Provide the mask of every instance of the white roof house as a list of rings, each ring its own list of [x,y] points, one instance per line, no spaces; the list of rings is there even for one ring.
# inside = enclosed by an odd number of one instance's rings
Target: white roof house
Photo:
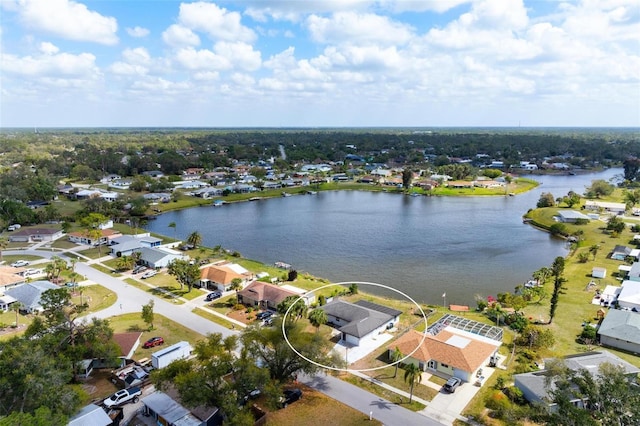
[[[601,201],[587,200],[585,203],[585,208],[589,210],[599,210],[601,209],[613,213],[623,213],[626,209],[626,204],[622,203],[605,202]]]
[[[620,308],[626,309],[633,310],[640,312],[640,282],[628,280],[622,283],[622,287],[617,299],[618,304]]]
[[[590,217],[577,211],[573,210],[558,210],[558,221],[566,223],[573,223],[579,220],[583,220],[590,221]]]

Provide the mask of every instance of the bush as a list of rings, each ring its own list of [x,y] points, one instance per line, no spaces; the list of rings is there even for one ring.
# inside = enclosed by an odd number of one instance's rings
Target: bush
[[[318,298],[318,302],[319,306],[322,306],[326,304],[326,297],[324,295],[320,295]]]
[[[562,223],[555,223],[549,227],[549,230],[552,235],[558,235],[567,236],[568,234],[566,225]]]
[[[502,412],[510,408],[510,402],[506,395],[502,391],[498,390],[493,390],[485,402],[485,406],[490,409],[498,412]]]
[[[233,305],[233,310],[241,310],[245,309],[245,307],[244,305],[240,303],[237,303]]]
[[[503,393],[513,402],[517,404],[524,404],[525,401],[523,395],[522,391],[517,387],[515,386],[511,386],[504,389],[503,388]]]

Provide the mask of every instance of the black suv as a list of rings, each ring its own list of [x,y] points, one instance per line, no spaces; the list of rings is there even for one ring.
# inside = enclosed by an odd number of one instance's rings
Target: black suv
[[[222,295],[223,294],[219,291],[214,291],[206,295],[205,300],[206,301],[212,301],[221,297]]]
[[[264,311],[262,312],[261,312],[256,315],[256,319],[261,320],[265,320],[273,316],[273,313],[270,311]]]
[[[298,400],[302,398],[302,391],[299,389],[289,389],[291,390],[287,390],[283,391],[283,395],[280,399],[281,404],[283,408],[287,407],[287,405]]]

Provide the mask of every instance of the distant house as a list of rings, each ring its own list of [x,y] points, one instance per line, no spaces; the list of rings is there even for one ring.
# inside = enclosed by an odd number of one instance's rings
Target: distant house
[[[276,310],[277,306],[288,297],[293,296],[300,296],[297,292],[280,287],[276,285],[259,281],[254,281],[245,288],[237,293],[238,302],[248,306],[257,307],[264,309]]]
[[[179,395],[175,388],[169,387],[166,392],[157,391],[141,399],[144,415],[150,417],[157,424],[176,426],[217,426],[223,424],[223,417],[218,407],[212,407],[200,406],[190,410],[181,405]]]
[[[349,344],[357,346],[361,344],[369,343],[379,334],[389,329],[394,327],[397,323],[402,312],[388,307],[362,300],[352,303],[341,300],[335,300],[319,308],[326,312],[328,319],[328,324],[337,328],[341,333],[341,340]]]
[[[25,276],[20,274],[22,272],[26,270],[23,268],[16,268],[8,266],[4,266],[0,265],[0,294],[5,289],[13,287],[20,284],[24,283],[26,280]]]
[[[101,229],[99,238],[93,238],[89,235],[89,231],[85,230],[73,232],[69,234],[69,241],[79,244],[96,246],[99,245],[106,245],[110,244],[112,240],[121,236],[123,236],[121,232],[110,229]]]
[[[579,221],[579,220],[590,221],[590,217],[577,211],[573,210],[559,210],[557,218],[559,222],[568,223],[575,223]]]
[[[630,255],[632,250],[628,247],[620,245],[616,245],[613,250],[611,254],[611,259],[624,261],[628,255],[629,257]]]
[[[9,242],[34,242],[51,241],[55,240],[59,238],[63,235],[63,231],[61,229],[39,228],[31,228],[27,229],[21,229],[13,233],[9,237]]]
[[[598,351],[568,356],[563,359],[564,365],[573,371],[586,370],[594,377],[598,375],[600,366],[606,363],[622,367],[629,376],[637,375],[640,371],[639,369],[608,351]],[[551,383],[549,387],[546,386],[548,373],[546,370],[532,372],[519,374],[514,375],[515,386],[521,390],[525,399],[531,403],[536,403],[546,405],[550,410],[554,410],[555,404],[551,399],[550,391],[555,389],[555,384]],[[576,396],[571,402],[576,406],[580,408],[584,408],[584,400]]]
[[[41,312],[43,309],[40,303],[42,294],[47,290],[60,288],[60,287],[48,281],[33,281],[35,282],[25,283],[20,285],[6,290],[4,295],[8,295],[14,298],[22,304],[21,312],[22,311],[29,313]]]
[[[240,279],[244,286],[252,277],[251,273],[240,265],[232,263],[224,263],[222,264],[210,265],[201,269],[201,273],[200,286],[209,289],[216,289],[222,291],[229,291],[234,279]]]
[[[622,203],[605,202],[599,201],[589,200],[585,200],[585,209],[589,210],[600,211],[604,211],[615,214],[623,214],[626,210],[626,204]]]
[[[445,327],[438,330],[435,335],[429,334],[425,335],[415,330],[411,330],[391,344],[387,346],[390,354],[394,352],[396,347],[405,355],[411,354],[405,363],[412,363],[417,365],[421,371],[432,371],[452,377],[457,377],[466,382],[472,381],[481,367],[488,365],[491,357],[496,354],[502,342],[487,337],[457,329],[453,327]]]
[[[597,330],[597,334],[602,345],[629,351],[636,354],[640,353],[640,313],[623,310],[610,309]]]

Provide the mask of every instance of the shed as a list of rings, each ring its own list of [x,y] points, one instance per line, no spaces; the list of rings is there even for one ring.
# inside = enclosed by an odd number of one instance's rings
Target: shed
[[[69,420],[68,426],[108,426],[113,424],[113,420],[107,414],[104,409],[94,404],[89,404],[81,409],[80,411]]]
[[[602,267],[593,267],[592,270],[591,276],[594,278],[604,278],[606,277],[607,269]]]

